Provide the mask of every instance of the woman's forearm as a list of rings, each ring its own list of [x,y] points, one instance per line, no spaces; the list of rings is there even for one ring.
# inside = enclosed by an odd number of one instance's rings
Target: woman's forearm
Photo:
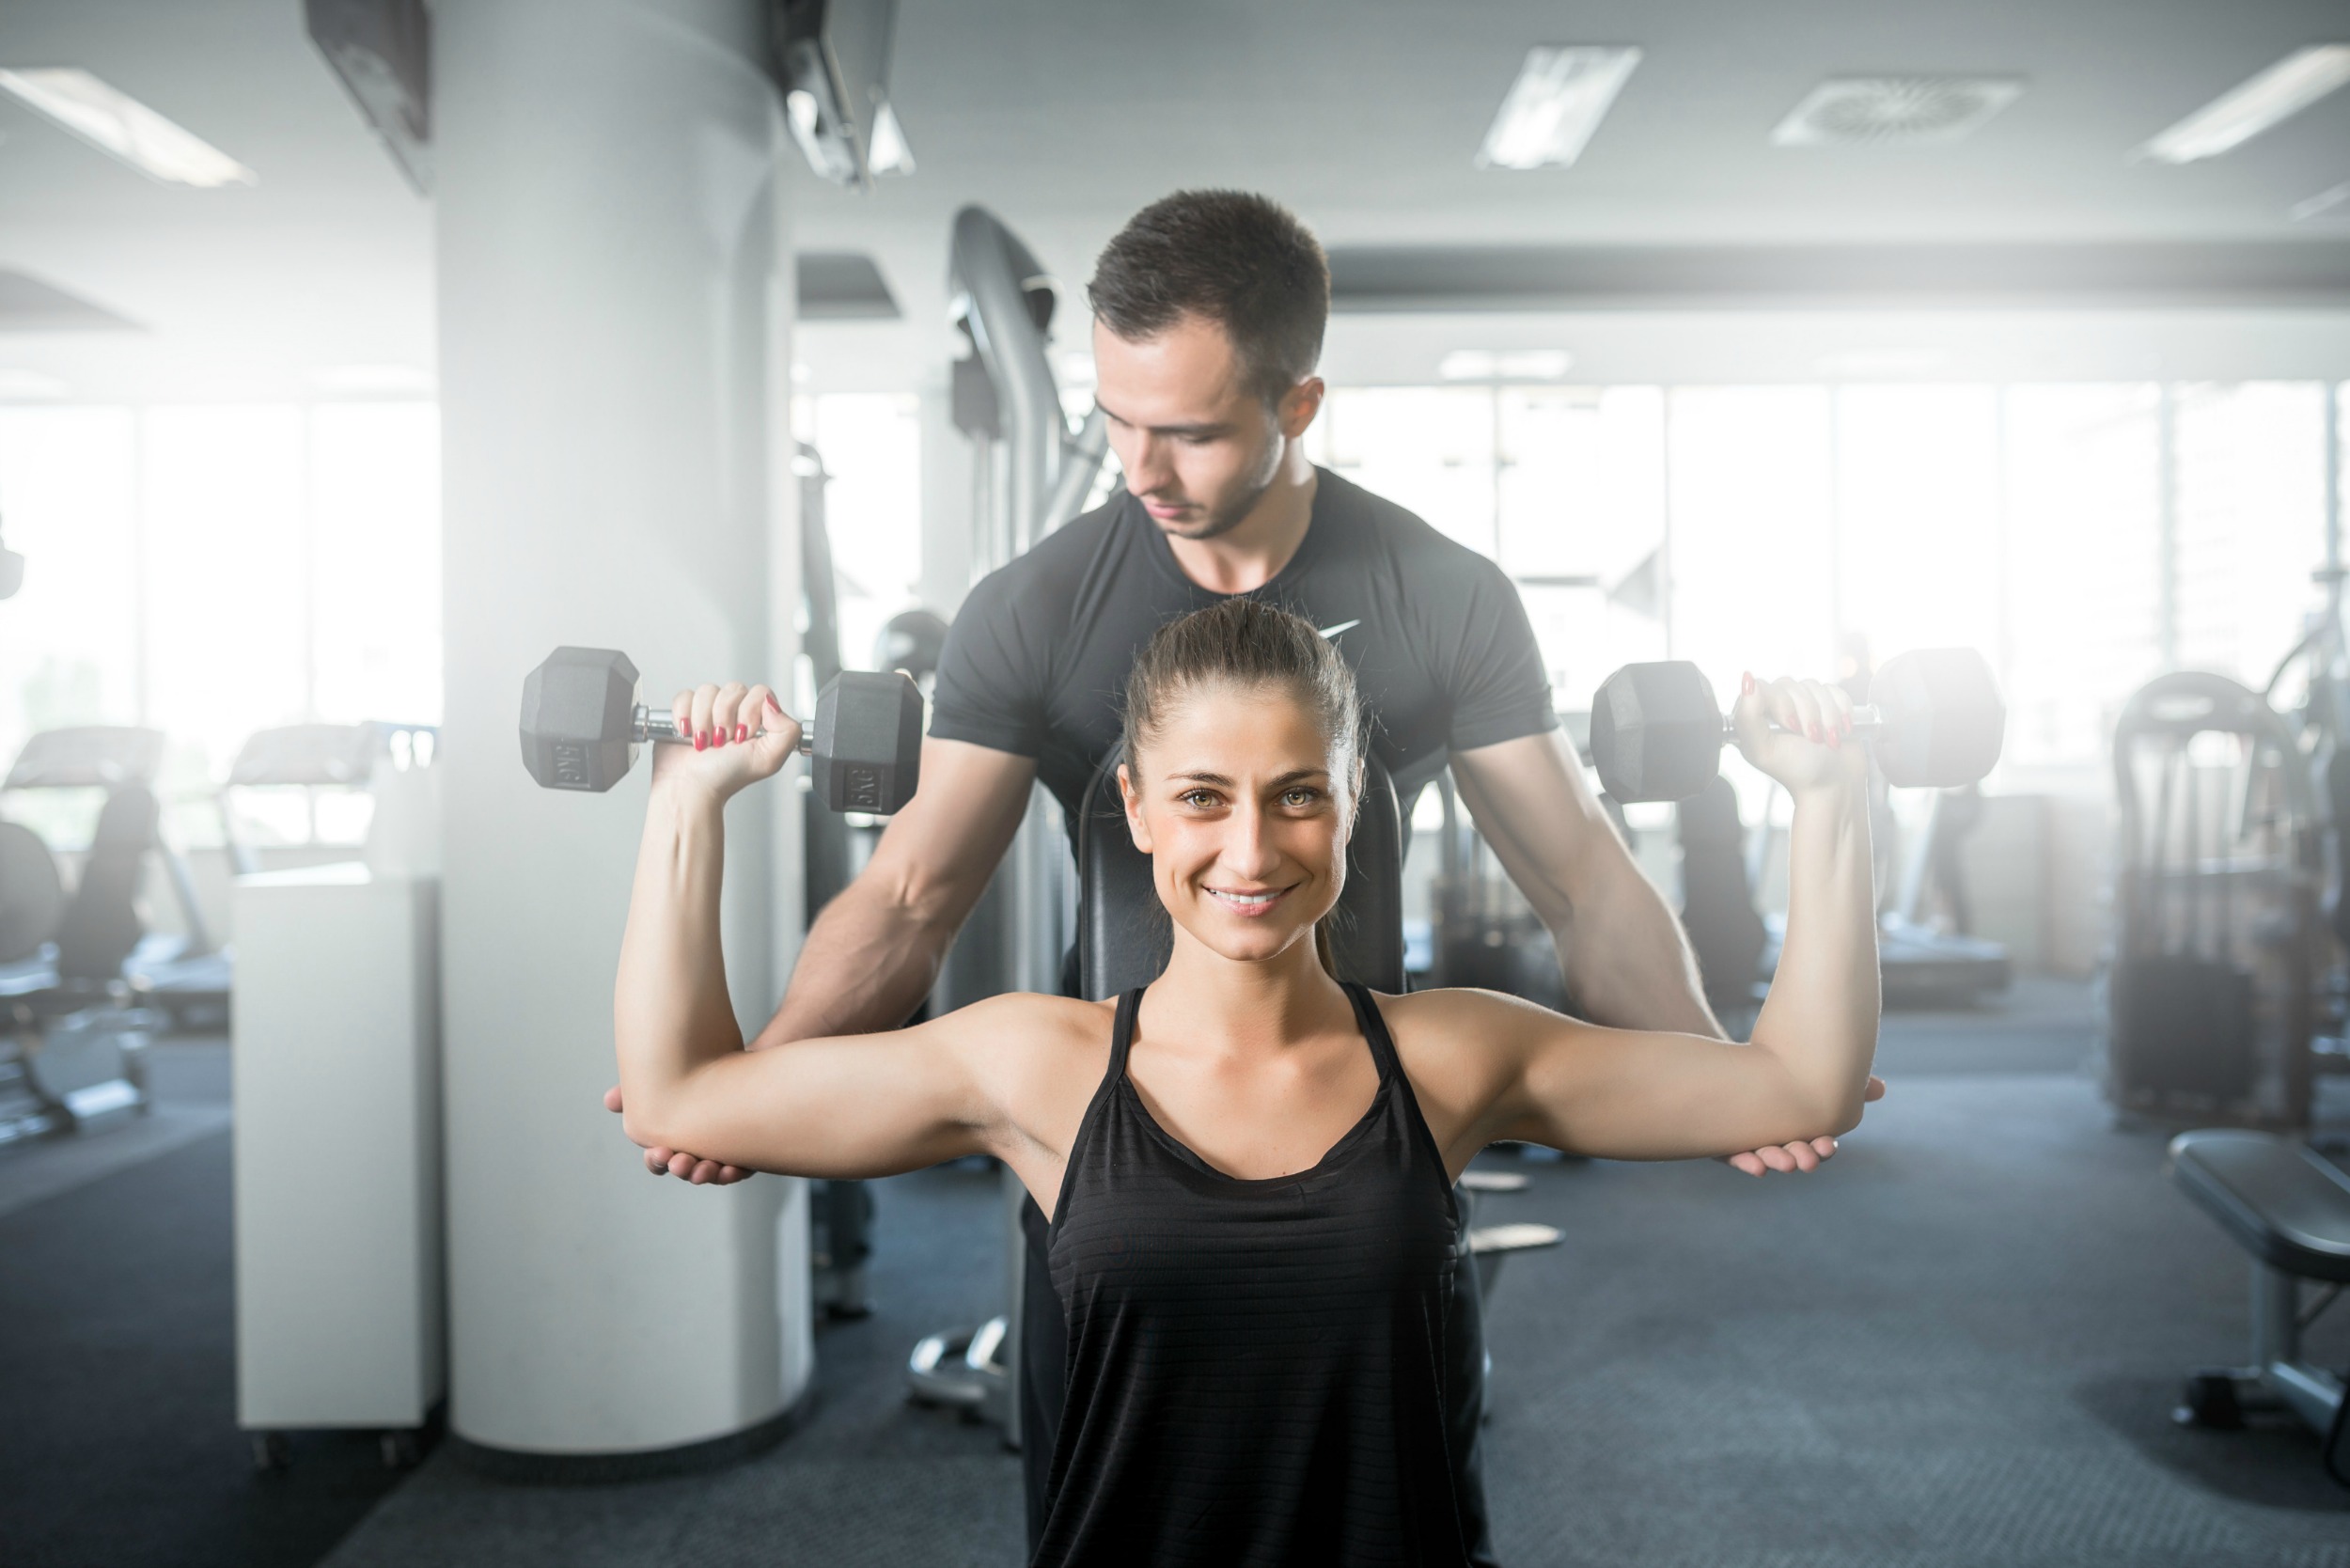
[[[742,1048],[741,1032],[728,997],[720,938],[720,896],[724,854],[723,801],[695,786],[656,780],[650,798],[616,983],[615,1029],[623,1100],[631,1132],[657,1135],[675,1126],[679,1093],[697,1066]]]
[[[1857,1123],[1876,1040],[1880,1008],[1875,900],[1865,785],[1828,786],[1796,796],[1791,835],[1789,905],[1781,954],[1769,994],[1757,1018],[1751,1043],[1778,1056],[1807,1096],[1814,1099],[1828,1124],[1821,1130],[1841,1134]]]

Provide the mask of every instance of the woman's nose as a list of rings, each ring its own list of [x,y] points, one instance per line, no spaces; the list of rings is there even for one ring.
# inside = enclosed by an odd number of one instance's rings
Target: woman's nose
[[[1244,808],[1230,818],[1230,829],[1221,858],[1236,872],[1257,877],[1268,873],[1278,864],[1279,856],[1269,831],[1269,824],[1263,812],[1254,808]]]

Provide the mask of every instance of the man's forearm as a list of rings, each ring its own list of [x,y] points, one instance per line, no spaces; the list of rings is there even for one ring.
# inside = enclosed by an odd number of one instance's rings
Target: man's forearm
[[[958,924],[925,912],[870,875],[857,877],[827,904],[806,936],[781,1007],[748,1047],[757,1050],[808,1038],[875,1032],[902,1026],[929,994]]]
[[[1724,1038],[1725,1032],[1704,998],[1697,963],[1681,926],[1659,892],[1624,852],[1613,856],[1595,856],[1588,874],[1590,885],[1576,899],[1567,918],[1550,927],[1570,993],[1590,1021],[1618,1027],[1684,1032]]]
[[[1579,761],[1560,732],[1552,731],[1455,755],[1452,768],[1460,795],[1498,860],[1552,933],[1569,992],[1589,1020],[1614,1027],[1724,1035],[1704,999],[1696,963],[1678,920],[1639,869],[1586,781]]]

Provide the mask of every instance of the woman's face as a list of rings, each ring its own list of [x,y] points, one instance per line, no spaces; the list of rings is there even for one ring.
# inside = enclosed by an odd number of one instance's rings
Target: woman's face
[[[1308,707],[1282,686],[1238,687],[1220,683],[1197,686],[1178,695],[1143,745],[1138,777],[1132,761],[1120,771],[1129,823],[1136,846],[1153,857],[1156,891],[1175,920],[1193,937],[1227,958],[1247,961],[1272,958],[1303,937],[1335,906],[1343,885],[1345,842],[1352,824],[1351,781],[1334,776],[1332,747]]]

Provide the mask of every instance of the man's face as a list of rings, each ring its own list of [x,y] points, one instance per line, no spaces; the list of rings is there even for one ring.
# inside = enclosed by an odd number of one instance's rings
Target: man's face
[[[1187,315],[1155,337],[1136,342],[1121,338],[1097,321],[1093,332],[1099,405],[1106,417],[1108,439],[1132,491],[1164,532],[1186,540],[1213,539],[1242,523],[1277,475],[1287,441],[1302,434],[1319,408],[1323,384],[1313,377],[1292,388],[1274,408],[1247,382],[1240,359],[1220,323]]]

